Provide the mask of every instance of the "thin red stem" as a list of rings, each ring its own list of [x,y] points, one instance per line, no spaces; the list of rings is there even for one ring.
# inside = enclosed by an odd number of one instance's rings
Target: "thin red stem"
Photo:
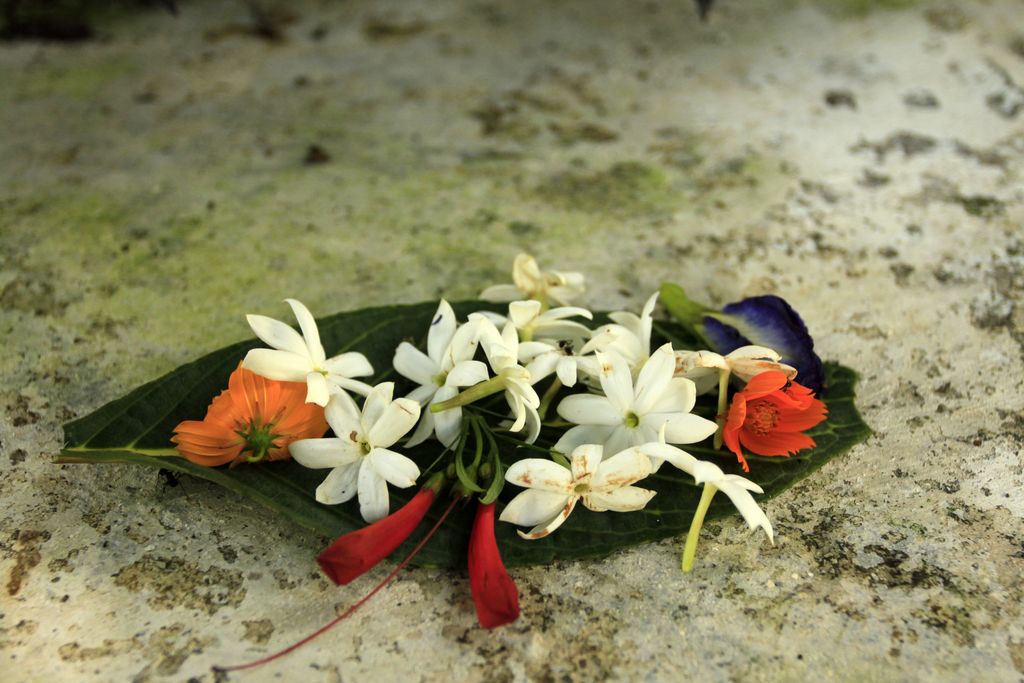
[[[414,558],[436,532],[460,499],[456,497],[451,502],[438,520],[428,533],[412,550],[399,565],[394,568],[376,587],[342,614],[299,641],[278,652],[255,661],[244,664],[227,667],[213,667],[214,671],[221,672],[239,671],[257,667],[275,660],[295,650],[316,638],[352,614],[392,581]]]

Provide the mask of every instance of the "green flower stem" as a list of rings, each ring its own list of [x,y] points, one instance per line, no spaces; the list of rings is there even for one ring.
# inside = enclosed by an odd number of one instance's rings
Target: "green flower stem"
[[[563,385],[557,377],[556,377],[545,392],[541,400],[538,410],[538,414],[541,421],[545,419],[547,411],[553,399]]]
[[[444,411],[452,408],[464,406],[486,397],[504,390],[506,386],[504,377],[499,375],[470,387],[452,398],[442,402],[431,404],[430,410],[435,413]]]
[[[714,436],[714,449],[720,449],[723,442],[724,428],[727,420],[728,398],[728,390],[730,374],[730,370],[719,370],[718,405],[718,411],[716,417],[718,428]]]
[[[718,489],[713,484],[707,483],[704,487],[699,504],[692,521],[685,544],[681,562],[682,572],[690,572],[693,567],[699,535],[708,509],[713,498]]]

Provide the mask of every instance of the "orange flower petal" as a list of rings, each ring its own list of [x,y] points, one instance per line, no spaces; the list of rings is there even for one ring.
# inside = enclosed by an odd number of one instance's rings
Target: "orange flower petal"
[[[213,466],[244,460],[240,455],[247,449],[251,452],[254,448],[245,442],[244,434],[250,429],[266,430],[274,439],[274,446],[264,455],[269,461],[289,458],[288,444],[298,439],[321,437],[328,429],[322,407],[305,403],[306,383],[269,380],[239,366],[229,378],[229,386],[211,402],[204,421],[184,421],[177,426],[172,441],[184,457],[197,464]]]
[[[813,447],[816,443],[808,436],[799,432],[785,432],[775,431],[769,434],[761,435],[748,430],[740,430],[739,439],[743,446],[753,453],[764,456],[787,456],[804,449]]]

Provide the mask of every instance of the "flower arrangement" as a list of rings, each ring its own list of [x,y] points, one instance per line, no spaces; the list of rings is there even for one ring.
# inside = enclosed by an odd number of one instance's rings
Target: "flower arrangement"
[[[626,311],[599,313],[571,304],[585,294],[585,278],[577,272],[543,271],[532,256],[521,254],[513,262],[512,283],[487,287],[476,302],[365,309],[317,321],[301,301],[287,299],[299,328],[260,314],[246,320],[262,345],[236,344],[183,367],[68,425],[61,462],[131,462],[174,469],[207,478],[337,539],[316,558],[325,575],[338,584],[348,584],[406,545],[409,550],[393,572],[351,609],[311,638],[354,611],[412,561],[452,565],[464,557],[479,624],[492,629],[519,618],[518,591],[502,557],[514,565],[599,555],[630,544],[686,532],[681,567],[692,571],[701,527],[707,515],[738,511],[751,529],[761,529],[773,544],[775,530],[754,494],[776,493],[868,435],[852,403],[853,372],[821,362],[802,318],[779,296],[755,296],[717,310],[690,300],[679,286],[668,284],[647,299],[639,314]],[[655,318],[659,298],[669,317]]]

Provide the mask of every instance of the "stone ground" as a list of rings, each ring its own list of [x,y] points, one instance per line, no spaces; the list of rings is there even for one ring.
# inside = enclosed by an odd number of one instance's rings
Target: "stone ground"
[[[829,680],[1024,681],[1024,542],[1022,354],[1024,350],[1024,3],[1018,0],[959,3],[835,0],[722,2],[702,26],[687,2],[476,2],[266,2],[260,28],[240,0],[181,3],[179,17],[147,8],[98,21],[96,39],[74,44],[0,43],[0,497],[0,671],[5,681],[212,680],[211,665],[255,658],[307,634],[365,589],[329,587],[311,560],[324,541],[198,481],[127,467],[56,466],[63,424],[200,354],[248,336],[243,313],[287,314],[280,299],[296,295],[320,313],[385,302],[464,297],[506,277],[512,256],[524,249],[546,264],[589,273],[594,303],[636,307],[665,278],[714,303],[775,291],[802,310],[824,355],[861,370],[860,406],[875,435],[766,507],[778,530],[774,549],[733,518],[707,526],[696,572],[678,572],[679,540],[650,545],[598,561],[514,571],[522,594],[522,620],[492,633],[477,628],[464,574],[437,570],[411,570],[348,623],[277,664],[233,680]]]

